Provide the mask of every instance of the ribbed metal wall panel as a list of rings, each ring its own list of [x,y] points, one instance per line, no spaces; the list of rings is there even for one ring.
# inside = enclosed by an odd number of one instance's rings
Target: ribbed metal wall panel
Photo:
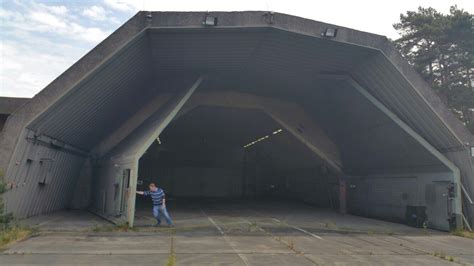
[[[358,47],[343,43],[301,35],[269,27],[263,28],[199,29],[153,29],[150,33],[154,66],[155,71],[164,75],[176,75],[176,73],[207,73],[210,79],[222,78],[218,83],[213,85],[216,89],[228,88],[245,90],[274,96],[278,94],[286,99],[294,97],[295,94],[302,95],[309,90],[313,89],[318,74],[329,73],[346,73],[375,51],[362,47]]]
[[[338,146],[341,151],[345,173],[351,175],[360,175],[390,173],[410,173],[428,171],[450,171],[441,162],[381,111],[355,90],[349,82],[342,80],[337,82],[330,83],[319,89],[320,93],[308,93],[305,98],[300,101],[321,127],[325,128],[328,134]]]
[[[118,126],[144,102],[153,92],[144,88],[144,84],[149,80],[151,72],[147,54],[148,49],[146,36],[142,36],[131,45],[122,51],[112,59],[97,73],[81,84],[37,119],[30,124],[29,128],[37,132],[60,140],[82,149],[89,150],[105,136]]]
[[[329,40],[320,39],[279,30],[272,30],[267,35],[260,45],[254,59],[255,64],[251,64],[252,70],[267,69],[282,73],[287,73],[291,76],[312,76],[316,73],[321,72],[348,72],[362,59],[372,50],[361,47],[356,47],[346,44]]]
[[[21,218],[65,208],[69,206],[77,176],[83,164],[84,160],[82,156],[40,144],[25,140],[18,148],[22,151],[16,161],[16,165],[17,171],[13,171],[11,175],[7,176],[7,182],[12,182],[16,185],[5,194],[5,201],[7,210],[14,213],[16,218]],[[44,185],[39,185],[40,167],[40,159],[52,159],[52,164]],[[28,158],[32,162],[27,162]]]
[[[382,54],[378,54],[357,67],[353,73],[354,78],[364,87],[408,124],[433,145],[440,150],[447,149],[455,147],[459,148],[460,144],[455,137],[442,122],[423,99],[389,61]]]
[[[396,68],[383,54],[378,54],[357,67],[352,73],[355,79],[365,88],[391,110],[407,124],[454,163],[461,170],[461,179],[463,184],[467,189],[471,195],[474,195],[474,172],[469,157],[468,147],[463,145],[453,132],[449,128],[437,115],[429,105]],[[470,205],[466,205],[470,216],[472,220],[474,217],[474,208]]]
[[[151,66],[148,54],[148,40],[146,35],[140,35],[127,46],[116,54],[90,75],[86,77],[61,99],[54,104],[31,123],[20,138],[12,161],[19,162],[16,166],[10,165],[7,178],[19,185],[8,192],[5,197],[8,210],[13,212],[16,217],[21,218],[65,208],[70,205],[77,179],[85,160],[84,155],[75,154],[53,146],[47,143],[38,144],[33,140],[27,140],[27,135],[30,139],[34,135],[39,136],[43,135],[84,151],[87,151],[122,123],[128,116],[134,112],[155,93],[154,89],[144,86],[149,80],[151,76]],[[38,185],[39,167],[40,158],[50,158],[54,160],[45,185]],[[28,157],[33,160],[27,177],[25,172]]]

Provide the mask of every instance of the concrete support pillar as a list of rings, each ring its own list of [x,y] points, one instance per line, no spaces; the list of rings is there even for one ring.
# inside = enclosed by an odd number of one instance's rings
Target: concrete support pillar
[[[346,205],[347,201],[347,181],[345,177],[344,176],[340,176],[342,177],[339,177],[339,212],[344,215],[345,214],[347,213]]]

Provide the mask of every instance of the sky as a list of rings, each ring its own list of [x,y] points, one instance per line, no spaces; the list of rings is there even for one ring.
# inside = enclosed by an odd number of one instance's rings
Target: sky
[[[232,11],[259,10],[280,12],[378,34],[394,39],[399,36],[391,24],[398,22],[400,14],[410,10],[416,10],[419,6],[432,7],[443,13],[449,12],[449,6],[456,5],[474,14],[474,0],[357,0],[327,0],[323,1],[309,0],[241,0],[236,1],[214,0],[85,0],[51,0],[47,1],[35,0],[0,0],[0,96],[19,97],[32,97],[46,86],[79,59],[140,10],[167,11]]]

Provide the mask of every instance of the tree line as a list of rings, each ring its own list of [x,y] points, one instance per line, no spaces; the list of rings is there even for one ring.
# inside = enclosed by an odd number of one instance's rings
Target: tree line
[[[453,5],[447,14],[443,14],[432,8],[419,7],[417,11],[410,11],[400,15],[400,21],[392,26],[400,33],[401,37],[393,42],[402,54],[422,77],[425,81],[429,83],[439,96],[470,131],[474,135],[474,22],[472,14]]]

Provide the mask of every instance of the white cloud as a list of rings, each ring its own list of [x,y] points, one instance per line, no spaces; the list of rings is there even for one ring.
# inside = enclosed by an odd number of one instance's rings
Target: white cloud
[[[30,39],[35,45],[29,42],[22,44],[17,42],[3,41],[0,44],[0,51],[2,62],[0,69],[0,95],[4,96],[27,97],[31,97],[64,71],[82,55],[82,50],[71,46],[60,44],[56,44],[44,39],[35,39]]]
[[[68,11],[58,8],[51,8],[42,4],[41,5],[33,4],[25,12],[21,12],[4,10],[0,10],[0,17],[2,20],[2,27],[6,27],[11,30],[12,29],[23,31],[48,33],[56,35],[59,37],[81,41],[96,43],[102,40],[111,33],[109,31],[105,31],[98,27],[86,27],[75,21],[74,17],[67,14]]]
[[[63,16],[68,14],[69,10],[67,7],[63,6],[50,6],[43,4],[36,4],[40,7],[48,11],[57,15],[61,15]]]
[[[33,11],[35,12],[31,12],[29,17],[34,21],[39,23],[40,25],[44,25],[50,27],[53,29],[61,28],[62,29],[67,27],[67,25],[65,21],[60,18],[59,18],[52,14],[45,12],[39,12]]]
[[[110,34],[111,33],[105,32],[101,29],[96,27],[84,27],[76,23],[70,23],[68,30],[69,30],[71,35],[75,36],[80,39],[83,40],[93,43],[97,43],[103,40],[106,36]]]
[[[140,9],[162,11],[195,11],[220,10],[224,11],[251,10],[272,10],[371,32],[387,35],[393,38],[398,36],[391,25],[399,19],[399,14],[411,10],[415,10],[419,6],[431,6],[443,12],[447,12],[450,5],[454,4],[454,0],[414,0],[380,1],[367,0],[355,1],[319,1],[295,0],[291,1],[279,0],[250,0],[228,1],[204,0],[197,1],[181,0],[166,1],[148,0],[115,0],[69,1],[20,0],[0,1],[0,53],[0,95],[31,97],[64,71],[118,26]],[[459,7],[474,13],[474,0],[455,0]]]
[[[63,72],[96,44],[102,40],[109,34],[110,30],[105,29],[103,23],[96,26],[90,19],[82,20],[80,16],[75,16],[76,10],[71,10],[63,6],[50,6],[32,1],[28,2],[17,2],[14,7],[7,9],[2,5],[0,9],[0,95],[5,96],[31,97],[43,88]]]
[[[82,14],[87,17],[94,20],[101,21],[105,20],[106,18],[106,12],[104,8],[103,7],[94,5],[95,6],[92,6],[83,10]]]
[[[115,10],[121,11],[124,12],[135,12],[139,10],[141,3],[142,5],[141,1],[131,0],[104,0],[104,3],[109,7]]]

